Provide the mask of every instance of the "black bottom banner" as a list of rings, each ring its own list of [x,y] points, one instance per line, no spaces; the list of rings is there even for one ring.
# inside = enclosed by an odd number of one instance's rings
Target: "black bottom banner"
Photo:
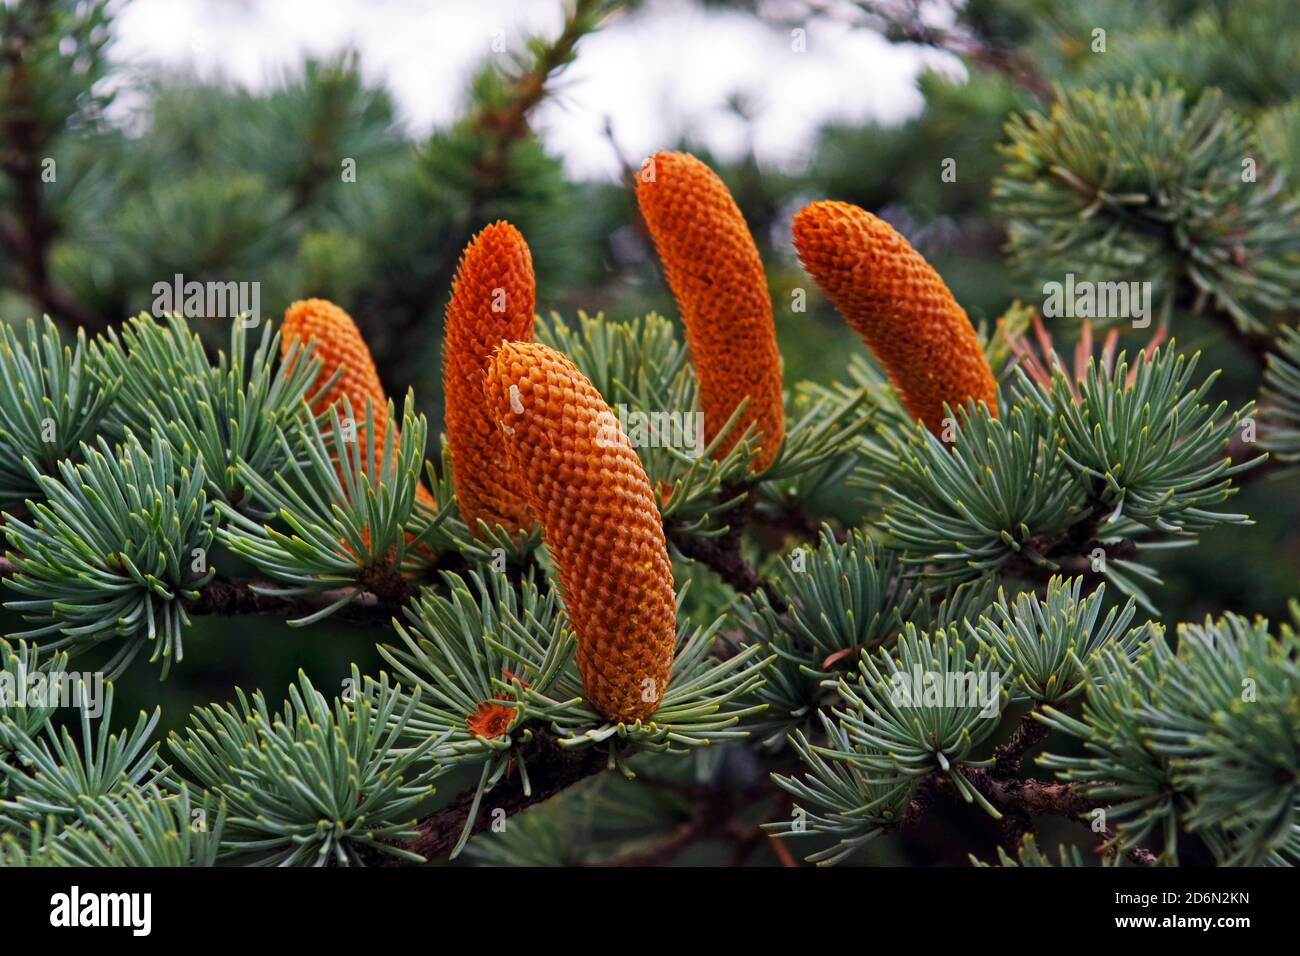
[[[1044,930],[1082,941],[1099,937],[1197,933],[1227,942],[1231,934],[1290,925],[1284,909],[1295,904],[1295,874],[1285,869],[798,869],[542,869],[457,867],[419,870],[321,871],[285,870],[0,870],[0,920],[10,941],[43,934],[98,936],[131,946],[146,940],[246,944],[272,934],[308,944],[376,940],[398,931],[408,939],[465,939],[480,918],[490,917],[490,939],[500,943],[516,931],[574,922],[586,935],[599,926],[612,934],[636,934],[639,920],[670,918],[675,908],[699,935],[730,942],[752,936],[759,942],[777,924],[945,935],[975,933],[994,925],[999,933]]]

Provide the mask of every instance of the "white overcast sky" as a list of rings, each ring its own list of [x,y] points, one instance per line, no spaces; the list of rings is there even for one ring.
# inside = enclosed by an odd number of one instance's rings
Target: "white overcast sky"
[[[583,42],[577,62],[563,77],[560,96],[536,115],[536,126],[575,176],[612,178],[619,166],[602,129],[609,116],[620,148],[632,162],[671,143],[684,131],[729,160],[746,151],[748,131],[725,107],[728,97],[741,92],[755,105],[754,148],[761,162],[796,167],[808,156],[811,132],[827,119],[901,121],[921,107],[915,77],[925,64],[949,70],[961,69],[944,56],[891,46],[873,32],[822,19],[806,24],[805,52],[794,52],[791,33],[740,14],[703,12],[687,0],[651,0],[640,14],[620,18]],[[115,58],[125,63],[166,65],[259,88],[273,82],[310,55],[325,56],[350,47],[359,51],[366,76],[387,82],[407,126],[419,134],[452,121],[463,104],[466,81],[473,68],[492,53],[494,36],[514,50],[530,30],[555,35],[562,20],[562,0],[130,0],[118,16]]]

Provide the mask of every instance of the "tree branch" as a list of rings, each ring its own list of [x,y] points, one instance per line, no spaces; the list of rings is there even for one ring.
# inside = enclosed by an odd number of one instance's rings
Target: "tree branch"
[[[355,589],[343,588],[289,597],[266,594],[254,588],[273,589],[284,587],[271,582],[248,579],[218,577],[199,589],[198,598],[182,600],[186,611],[195,616],[219,615],[228,616],[275,614],[289,617],[306,615],[335,603]],[[334,616],[348,622],[386,625],[416,591],[416,584],[403,580],[402,584],[390,583],[377,590],[361,590],[351,603],[339,609]],[[12,577],[18,570],[7,557],[0,556],[0,579]]]
[[[1024,543],[1025,552],[1056,565],[1054,569],[1023,554],[1014,555],[1000,566],[1003,573],[1044,584],[1053,575],[1085,577],[1089,592],[1104,580],[1104,574],[1093,569],[1091,556],[1094,551],[1102,550],[1105,560],[1133,559],[1137,552],[1136,541],[1127,538],[1111,543],[1102,542],[1094,537],[1108,509],[1100,508],[1061,532],[1034,536]]]
[[[1000,776],[995,767],[991,769],[971,768],[962,771],[964,777],[995,807],[1005,815],[1004,832],[1012,850],[1017,849],[1025,833],[1032,831],[1032,816],[1054,816],[1079,819],[1098,807],[1096,801],[1084,795],[1083,787],[1072,782],[1049,782]],[[1140,865],[1154,865],[1157,857],[1143,847],[1132,847],[1127,852],[1129,860]],[[937,773],[933,778],[937,790],[958,799],[962,798],[950,778]],[[1108,843],[1115,838],[1113,833],[1104,830],[1103,835]]]
[[[1024,756],[1045,739],[1049,732],[1047,725],[1036,719],[1034,715],[1037,709],[1036,705],[1023,715],[1010,739],[998,747],[994,753],[994,765],[992,769],[995,776],[1006,777],[1013,777],[1019,772]]]
[[[356,589],[343,588],[290,597],[270,595],[256,591],[254,587],[269,588],[283,587],[270,582],[250,580],[217,578],[200,589],[198,599],[184,601],[187,612],[196,616],[229,616],[274,614],[289,617],[304,616],[335,603]],[[406,598],[382,597],[373,591],[361,590],[352,601],[338,610],[333,616],[342,621],[387,626],[406,602]]]
[[[716,572],[729,585],[741,593],[752,594],[760,590],[765,593],[773,607],[779,612],[786,610],[787,604],[784,598],[770,581],[759,575],[740,553],[738,539],[731,537],[731,533],[720,538],[705,538],[685,533],[676,527],[669,527],[668,540],[686,558],[700,562]]]
[[[381,380],[391,390],[399,394],[409,383],[410,335],[427,321],[431,305],[445,299],[460,253],[474,230],[481,228],[483,217],[509,188],[512,155],[518,144],[532,135],[529,123],[532,112],[543,102],[556,75],[574,59],[578,42],[598,27],[604,14],[605,0],[577,0],[567,12],[560,34],[550,41],[531,47],[532,62],[506,80],[507,93],[497,102],[477,104],[459,123],[482,138],[482,145],[468,161],[472,177],[465,199],[464,212],[457,216],[458,227],[448,230],[440,247],[428,259],[435,265],[417,280],[399,302],[378,301],[362,307],[361,329],[383,330],[384,335],[372,338],[372,349]]]
[[[4,117],[0,142],[9,147],[0,152],[0,169],[12,184],[16,216],[0,216],[0,246],[15,259],[21,290],[46,311],[93,331],[105,328],[107,324],[102,318],[52,281],[49,269],[49,247],[58,230],[45,204],[42,176],[43,151],[48,148],[48,132],[41,126],[32,88],[32,77],[28,58],[33,42],[26,19],[16,11],[9,11],[4,21],[6,35],[0,49],[10,80],[1,92],[0,115]]]
[[[746,494],[745,500],[731,512],[727,532],[717,537],[703,537],[691,534],[680,524],[670,521],[665,524],[665,533],[668,540],[683,557],[702,563],[716,572],[729,585],[740,593],[749,594],[762,590],[775,610],[780,613],[787,609],[788,603],[772,582],[760,575],[744,557],[740,549],[741,539],[745,526],[753,517],[755,501],[750,490],[743,487],[723,488],[720,500],[727,501],[740,494]]]
[[[495,811],[504,811],[506,818],[545,800],[582,780],[608,768],[608,757],[603,750],[593,747],[576,750],[563,749],[545,734],[538,732],[520,753],[527,766],[531,792],[525,794],[516,780],[511,780],[507,791],[490,800],[485,795],[471,829],[471,836],[491,827]],[[416,836],[400,843],[401,848],[419,854],[427,860],[446,856],[457,843],[474,805],[477,788],[468,788],[460,793],[448,806],[431,814],[418,824]],[[410,865],[409,861],[386,855],[382,863],[389,866]]]

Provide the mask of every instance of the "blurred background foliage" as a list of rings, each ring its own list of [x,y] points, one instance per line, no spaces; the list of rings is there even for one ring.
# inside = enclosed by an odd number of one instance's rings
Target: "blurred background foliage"
[[[607,13],[653,16],[649,4],[578,0],[561,34],[538,38],[506,58],[487,59],[469,82],[459,120],[417,140],[402,128],[389,90],[363,80],[357,53],[307,63],[277,87],[255,92],[223,83],[116,69],[110,58],[116,0],[21,0],[0,5],[0,319],[13,324],[42,313],[94,332],[152,306],[154,283],[172,279],[261,282],[261,314],[275,319],[292,300],[316,295],[337,301],[358,319],[391,396],[413,385],[420,409],[440,431],[440,325],[459,251],[474,232],[499,217],[517,224],[530,243],[538,273],[538,312],[677,315],[626,183],[573,181],[530,125],[531,116]],[[848,29],[877,30],[893,42],[943,50],[959,57],[966,76],[921,75],[922,110],[902,125],[832,125],[821,130],[804,169],[770,169],[751,156],[723,162],[686,136],[661,148],[688,148],[720,172],[738,201],[766,262],[787,382],[843,378],[849,356],[864,349],[800,270],[789,240],[789,218],[806,200],[827,197],[853,202],[893,222],[938,269],[977,325],[987,332],[1016,299],[1040,305],[1042,277],[1013,274],[1005,254],[1006,225],[993,207],[993,185],[1005,165],[1006,121],[1073,88],[1155,80],[1185,90],[1189,99],[1220,89],[1296,183],[1300,177],[1300,48],[1294,33],[1295,0],[972,0],[966,3],[701,0],[701,5],[748,13],[781,33],[832,15]],[[261,618],[196,620],[185,666],[160,687],[153,668],[133,668],[117,684],[122,715],[161,702],[164,728],[182,726],[192,705],[228,698],[232,685],[278,693],[302,666],[323,687],[341,678],[354,660],[363,673],[378,673],[377,633],[329,623],[301,631]],[[1226,609],[1281,618],[1300,571],[1300,504],[1292,479],[1274,474],[1247,485],[1232,507],[1258,518],[1255,527],[1211,530],[1198,548],[1167,552],[1156,560],[1167,583],[1152,593],[1165,621],[1194,620]],[[1169,323],[1183,351],[1204,350],[1203,367],[1225,369],[1214,396],[1236,407],[1256,396],[1260,379],[1256,359],[1219,324],[1179,306]],[[109,121],[104,110],[129,89],[136,104],[127,122]],[[1048,323],[1060,346],[1078,337],[1075,319]],[[215,349],[226,335],[225,322],[198,323]],[[748,90],[737,89],[733,109],[742,122],[749,114]],[[1125,347],[1144,345],[1151,332],[1123,332]],[[795,290],[808,290],[808,312],[794,312]],[[1106,30],[1106,53],[1092,50],[1098,27]],[[940,176],[947,159],[956,159],[956,181]],[[58,165],[52,182],[42,176],[47,157]]]

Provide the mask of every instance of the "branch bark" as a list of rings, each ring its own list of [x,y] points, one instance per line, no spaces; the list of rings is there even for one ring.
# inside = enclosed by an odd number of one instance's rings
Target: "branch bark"
[[[746,494],[746,500],[731,512],[728,530],[719,537],[703,537],[687,533],[683,527],[671,521],[665,524],[665,533],[668,540],[683,557],[700,562],[716,572],[727,584],[740,593],[751,594],[762,590],[777,613],[788,609],[788,603],[772,582],[760,575],[744,557],[740,549],[742,534],[754,515],[755,502],[750,491],[744,487],[723,488],[720,499],[726,501],[740,494]]]
[[[183,600],[186,611],[195,616],[217,615],[230,616],[273,614],[290,617],[306,615],[340,601],[351,589],[343,588],[290,597],[275,596],[259,592],[256,588],[278,588],[283,586],[271,582],[248,579],[218,577],[201,588],[197,598]],[[372,590],[362,590],[351,603],[340,609],[335,616],[340,620],[356,623],[387,624],[416,591],[416,586],[409,581],[379,589],[380,593]],[[18,571],[8,558],[0,556],[0,579],[14,576]]]
[[[1093,513],[1060,533],[1036,536],[1023,543],[1025,550],[1059,566],[1054,570],[1019,553],[1002,564],[1001,572],[1044,584],[1053,575],[1084,576],[1089,593],[1104,580],[1104,575],[1092,568],[1091,554],[1100,548],[1107,560],[1135,558],[1137,551],[1136,541],[1127,538],[1111,543],[1103,543],[1095,537],[1103,517],[1110,509],[1097,506]]]
[[[669,542],[686,558],[700,562],[716,572],[729,585],[741,593],[750,594],[762,590],[767,596],[774,609],[780,612],[786,610],[787,602],[771,582],[757,573],[740,553],[738,537],[733,539],[730,532],[721,538],[706,538],[682,533],[679,528],[670,527],[668,533]]]
[[[1011,851],[1017,849],[1025,833],[1032,832],[1032,816],[1055,816],[1076,819],[1087,814],[1097,807],[1097,802],[1083,794],[1082,787],[1070,782],[1050,782],[1001,776],[992,769],[966,769],[962,775],[1005,817],[1004,830]],[[1154,865],[1157,859],[1153,853],[1143,847],[1132,847],[1127,852],[1128,859],[1139,865]],[[948,795],[960,799],[958,792],[947,775],[935,775],[935,788]],[[1114,834],[1107,830],[1103,834],[1108,842],[1114,838]]]
[[[994,775],[1005,778],[1012,777],[1018,773],[1025,755],[1044,740],[1048,734],[1048,727],[1034,717],[1036,708],[1031,708],[1021,718],[1010,739],[995,750],[993,771]]]
[[[525,794],[516,779],[509,777],[498,786],[506,791],[493,798],[484,797],[471,829],[471,835],[482,832],[492,826],[494,811],[503,811],[508,817],[545,800],[608,767],[608,757],[602,750],[592,747],[574,751],[562,748],[544,734],[538,734],[524,747],[523,758],[527,764],[531,793]],[[468,788],[460,793],[448,806],[431,814],[418,824],[416,836],[399,844],[403,849],[419,854],[427,860],[446,856],[459,840],[475,800],[476,788]],[[383,861],[388,866],[411,865],[407,860],[386,856]]]
[[[0,216],[0,244],[15,260],[21,290],[47,312],[94,331],[104,329],[107,324],[97,313],[82,304],[52,280],[49,268],[49,248],[57,232],[57,226],[46,207],[42,177],[43,154],[48,148],[49,133],[41,126],[32,89],[33,80],[28,59],[33,41],[23,17],[11,12],[4,21],[6,35],[0,49],[10,79],[1,93],[0,116],[4,117],[0,145],[8,145],[0,153],[0,168],[13,187],[15,216]]]

